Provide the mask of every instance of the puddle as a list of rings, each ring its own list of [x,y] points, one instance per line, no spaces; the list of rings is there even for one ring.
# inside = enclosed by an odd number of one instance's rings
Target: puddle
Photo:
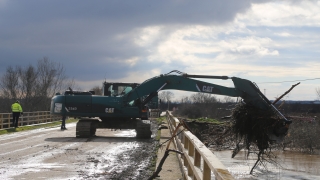
[[[134,130],[117,130],[115,134],[113,135],[116,137],[135,137],[136,135],[136,131]]]

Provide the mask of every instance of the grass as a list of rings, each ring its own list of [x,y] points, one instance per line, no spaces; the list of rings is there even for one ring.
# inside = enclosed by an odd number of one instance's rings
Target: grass
[[[11,133],[17,132],[30,130],[42,128],[54,127],[59,126],[61,125],[61,121],[57,121],[53,122],[40,124],[34,124],[25,126],[21,126],[17,128],[1,129],[0,131],[0,135]],[[77,122],[78,120],[79,119],[75,119],[71,118],[73,119],[67,119],[66,122],[67,123]]]
[[[202,117],[194,120],[197,122],[204,122],[218,124],[223,124],[223,122],[218,121],[220,120],[209,118]]]

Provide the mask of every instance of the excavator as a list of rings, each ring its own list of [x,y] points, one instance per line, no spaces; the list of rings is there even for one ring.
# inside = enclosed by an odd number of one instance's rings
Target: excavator
[[[175,70],[166,74],[162,74],[158,76],[148,79],[141,84],[135,83],[124,83],[104,82],[102,95],[96,95],[91,91],[87,92],[83,91],[74,91],[70,88],[63,94],[57,94],[52,98],[50,112],[54,115],[74,117],[80,117],[76,127],[76,137],[83,138],[94,136],[97,128],[120,129],[136,129],[136,138],[150,138],[151,135],[148,103],[158,101],[158,92],[162,90],[180,90],[185,91],[206,93],[234,97],[240,97],[244,103],[249,104],[261,110],[268,110],[272,109],[283,121],[283,128],[292,121],[287,119],[260,91],[256,84],[248,80],[235,77],[204,75],[192,75]],[[235,87],[226,87],[198,80],[200,78],[227,80],[231,79]],[[281,134],[277,134],[277,136],[286,136],[286,130]]]

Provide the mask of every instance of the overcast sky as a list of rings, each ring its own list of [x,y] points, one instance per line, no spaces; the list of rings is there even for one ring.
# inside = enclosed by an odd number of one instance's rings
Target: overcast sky
[[[320,88],[320,1],[311,1],[223,0],[164,0],[158,1],[152,0],[116,1],[96,0],[92,1],[78,0],[0,0],[0,76],[4,73],[8,66],[36,64],[37,60],[47,57],[52,61],[60,63],[65,67],[67,76],[75,79],[77,86],[83,90],[88,90],[95,86],[100,85],[104,80],[122,82],[136,82],[140,83],[147,79],[176,70],[191,74],[234,76],[250,80],[256,83],[262,92],[270,99],[280,96],[294,84],[301,82],[285,99],[290,100],[317,100],[316,88]],[[215,80],[208,82],[232,87],[232,81]],[[191,94],[173,91],[177,99],[182,96]]]

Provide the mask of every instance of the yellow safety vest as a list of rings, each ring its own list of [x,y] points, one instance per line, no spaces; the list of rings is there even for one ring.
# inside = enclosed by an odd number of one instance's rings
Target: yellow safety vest
[[[12,112],[23,112],[21,105],[19,103],[16,103],[12,104]]]

